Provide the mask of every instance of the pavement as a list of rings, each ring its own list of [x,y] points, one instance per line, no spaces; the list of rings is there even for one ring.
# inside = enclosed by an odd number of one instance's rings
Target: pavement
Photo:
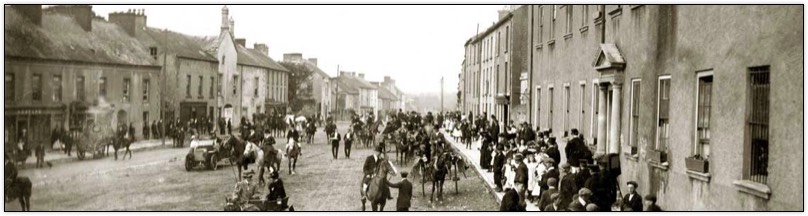
[[[148,150],[152,150],[165,147],[171,147],[174,142],[170,139],[166,139],[164,145],[162,140],[158,139],[152,139],[148,140],[141,140],[137,141],[130,146],[130,150],[134,153]],[[44,159],[45,162],[48,162],[54,165],[72,162],[80,161],[77,157],[75,147],[69,156],[62,151],[52,151],[46,152]],[[34,168],[36,164],[36,157],[32,155],[27,158],[24,165],[24,168]],[[87,152],[84,160],[93,160],[93,153]],[[113,154],[112,151],[113,150],[110,146],[109,150],[109,154]],[[119,150],[119,156],[123,153]],[[107,157],[115,157],[111,155]]]
[[[498,203],[502,203],[502,199],[505,194],[504,192],[495,192],[496,185],[494,179],[494,172],[487,172],[487,170],[482,169],[480,165],[480,159],[481,155],[479,150],[478,150],[481,146],[481,142],[480,140],[472,142],[472,149],[466,149],[465,145],[459,142],[456,142],[453,137],[445,133],[443,133],[445,137],[454,149],[462,155],[466,160],[468,162],[473,165],[474,169],[480,176],[484,180],[485,186],[490,190],[488,191],[495,196]],[[526,209],[528,211],[540,211],[539,207],[530,202],[527,202]]]

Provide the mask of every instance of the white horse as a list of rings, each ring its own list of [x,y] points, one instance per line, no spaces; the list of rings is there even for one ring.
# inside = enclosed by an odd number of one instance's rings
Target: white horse
[[[254,143],[250,142],[246,142],[245,149],[243,156],[246,158],[253,158],[255,159],[255,163],[259,169],[269,165],[264,163],[264,154],[263,150]]]

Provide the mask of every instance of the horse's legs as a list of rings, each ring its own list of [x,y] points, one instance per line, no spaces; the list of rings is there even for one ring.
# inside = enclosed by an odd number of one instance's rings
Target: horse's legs
[[[292,172],[292,162],[293,158],[291,156],[288,161],[288,168],[289,172],[288,172],[291,176]]]
[[[128,144],[126,147],[126,153],[124,155],[124,159],[127,153],[128,155],[129,153],[130,160],[132,157],[132,150],[131,152],[130,147]]]
[[[296,170],[296,164],[298,160],[297,155],[296,157],[295,155],[293,164],[292,169],[295,170]]]
[[[362,211],[366,211],[366,201],[363,197],[361,200],[362,206]]]

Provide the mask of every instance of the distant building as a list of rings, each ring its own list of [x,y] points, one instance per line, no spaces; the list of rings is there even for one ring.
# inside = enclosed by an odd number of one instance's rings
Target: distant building
[[[234,33],[235,22],[229,16],[229,10],[223,6],[222,13],[222,26],[220,36],[208,46],[209,53],[215,53],[219,60],[220,85],[222,90],[218,100],[218,107],[221,111],[221,117],[230,122],[233,126],[237,126],[241,123],[241,119],[252,121],[257,114],[266,113],[271,114],[276,113],[285,114],[287,110],[288,70],[273,60],[268,55],[268,48],[263,44],[258,44],[251,49],[246,48],[246,39],[235,38]]]
[[[310,93],[315,102],[315,113],[319,115],[323,119],[330,115],[330,112],[334,109],[332,103],[333,99],[332,98],[334,87],[331,82],[331,77],[317,66],[318,60],[317,58],[312,58],[304,59],[302,53],[286,53],[284,56],[283,62],[288,62],[304,64],[314,72],[311,76],[309,80],[306,81],[305,85],[311,88],[311,92]]]
[[[51,131],[56,127],[79,129],[88,121],[92,121],[103,130],[113,128],[119,123],[132,124],[136,131],[135,137],[141,138],[143,123],[159,118],[160,108],[160,76],[161,68],[147,46],[117,25],[95,17],[91,6],[54,6],[44,9],[38,5],[16,5],[5,7],[5,42],[4,123],[6,144],[15,142],[20,139],[21,129],[27,129],[28,148],[41,144],[51,149],[49,138]]]

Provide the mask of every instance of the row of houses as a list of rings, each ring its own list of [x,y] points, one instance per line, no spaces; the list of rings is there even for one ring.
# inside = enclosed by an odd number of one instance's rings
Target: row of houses
[[[12,5],[5,7],[5,80],[4,111],[5,143],[16,142],[24,129],[30,145],[49,142],[50,133],[56,128],[77,129],[93,118],[94,124],[114,126],[119,123],[131,124],[136,129],[136,137],[141,138],[144,126],[162,119],[198,120],[209,119],[215,124],[230,122],[233,127],[239,127],[242,117],[251,120],[260,114],[288,114],[290,71],[271,58],[267,44],[254,43],[251,49],[247,47],[246,39],[235,35],[235,24],[226,6],[221,9],[221,26],[218,36],[194,36],[148,26],[146,12],[139,9],[110,13],[107,19],[95,15],[90,5],[64,5],[44,7],[40,5]],[[316,58],[307,61],[316,73],[304,84],[313,85],[319,112],[323,117],[338,109],[332,88],[333,79],[317,67]]]
[[[659,198],[658,204],[667,210],[776,210],[799,211],[803,209],[803,168],[798,159],[803,157],[803,6],[610,5],[522,5],[499,11],[499,20],[490,27],[467,40],[459,87],[460,97],[459,109],[465,113],[487,113],[502,121],[527,122],[538,128],[552,130],[552,137],[568,137],[570,129],[577,128],[598,155],[615,154],[620,158],[620,182],[638,181],[641,194],[654,194]]]
[[[338,76],[333,78],[331,82],[335,83],[336,93],[336,101],[335,105],[337,109],[336,115],[343,120],[349,118],[354,114],[360,114],[364,115],[369,114],[376,116],[384,117],[391,112],[396,112],[399,110],[410,110],[406,108],[408,97],[395,85],[395,80],[385,75],[383,82],[371,81],[365,80],[365,74],[345,71],[340,71]]]

